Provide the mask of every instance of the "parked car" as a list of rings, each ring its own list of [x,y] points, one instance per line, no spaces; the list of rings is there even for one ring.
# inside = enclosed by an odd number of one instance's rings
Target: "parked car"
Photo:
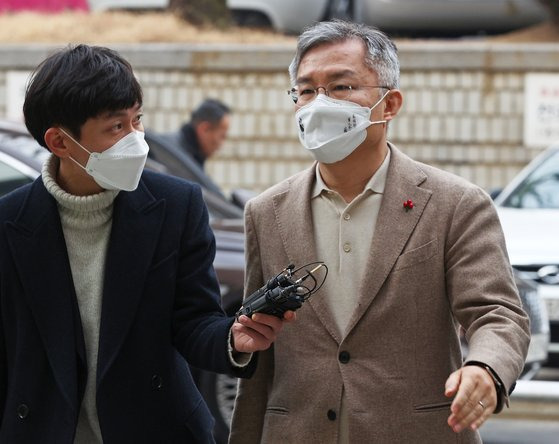
[[[537,0],[310,0],[303,2],[299,0],[227,0],[227,4],[238,24],[249,26],[270,26],[277,30],[292,33],[299,33],[307,26],[315,22],[332,18],[340,18],[349,19],[375,26],[390,33],[428,32],[433,33],[442,32],[451,34],[462,33],[497,32],[515,29],[527,26],[543,21],[548,17],[548,13]]]
[[[505,235],[509,256],[512,264],[522,279],[534,282],[538,285],[542,297],[546,303],[550,324],[550,340],[548,364],[559,367],[559,198],[559,145],[555,145],[546,150],[527,165],[495,199],[496,204]]]
[[[550,338],[549,319],[546,305],[539,291],[538,285],[531,281],[522,278],[518,271],[513,270],[522,305],[530,319],[530,329],[531,337],[524,368],[522,372],[521,379],[528,380],[532,379],[547,361]]]

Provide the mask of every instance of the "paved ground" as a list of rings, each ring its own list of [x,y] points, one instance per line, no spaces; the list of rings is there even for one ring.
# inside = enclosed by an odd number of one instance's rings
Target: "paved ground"
[[[487,421],[482,427],[480,431],[484,444],[559,444],[559,422],[552,421],[507,420],[494,418]]]
[[[511,408],[500,415],[496,415],[486,422],[480,431],[484,444],[559,444],[559,422],[557,418],[559,414],[559,368],[542,368],[537,374],[533,381],[542,381],[549,382],[549,386],[543,387],[542,382],[523,384],[522,380],[518,386],[519,390],[513,396],[511,400]]]

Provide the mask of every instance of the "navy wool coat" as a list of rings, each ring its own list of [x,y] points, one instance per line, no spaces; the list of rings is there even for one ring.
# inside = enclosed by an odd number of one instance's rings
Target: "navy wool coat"
[[[132,192],[121,192],[115,199],[111,234],[107,254],[102,306],[97,373],[97,407],[104,443],[212,443],[213,419],[192,379],[187,362],[197,367],[238,376],[250,376],[255,363],[242,370],[234,369],[227,356],[228,334],[233,320],[224,316],[219,303],[219,288],[212,264],[215,254],[215,242],[199,187],[186,181],[145,171],[138,188]],[[0,199],[0,443],[72,443],[87,377],[83,336],[67,252],[56,202],[39,179]]]

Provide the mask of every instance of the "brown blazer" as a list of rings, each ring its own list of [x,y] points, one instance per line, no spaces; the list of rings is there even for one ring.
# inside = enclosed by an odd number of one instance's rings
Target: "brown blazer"
[[[479,433],[468,430],[456,435],[447,424],[450,402],[443,394],[447,376],[463,364],[457,327],[465,327],[470,348],[467,360],[483,362],[492,367],[507,387],[512,387],[522,369],[529,341],[529,321],[521,306],[508,260],[504,239],[493,204],[485,192],[458,177],[412,160],[391,145],[392,155],[368,265],[369,272],[362,283],[358,303],[343,337],[334,328],[333,314],[318,291],[299,311],[297,321],[286,326],[271,349],[261,354],[255,377],[240,382],[234,413],[230,440],[231,444],[274,443],[337,444],[338,422],[334,415],[339,411],[343,386],[346,393],[351,443],[401,444],[480,443]],[[247,295],[291,262],[298,266],[317,260],[312,229],[310,195],[315,173],[314,167],[285,180],[248,203],[246,210]],[[410,198],[415,208],[406,212],[402,203]],[[341,363],[339,356],[342,351],[349,353],[349,362]]]

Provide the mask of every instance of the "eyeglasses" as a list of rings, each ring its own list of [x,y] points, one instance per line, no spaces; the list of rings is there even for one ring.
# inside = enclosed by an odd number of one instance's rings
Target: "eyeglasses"
[[[349,99],[353,92],[358,91],[363,88],[382,88],[390,90],[391,88],[387,86],[371,86],[369,85],[353,86],[346,83],[336,82],[331,82],[325,86],[319,86],[315,88],[303,87],[294,87],[286,92],[297,105],[303,106],[313,101],[317,96],[320,89],[323,89],[326,96],[341,100],[345,100]]]

